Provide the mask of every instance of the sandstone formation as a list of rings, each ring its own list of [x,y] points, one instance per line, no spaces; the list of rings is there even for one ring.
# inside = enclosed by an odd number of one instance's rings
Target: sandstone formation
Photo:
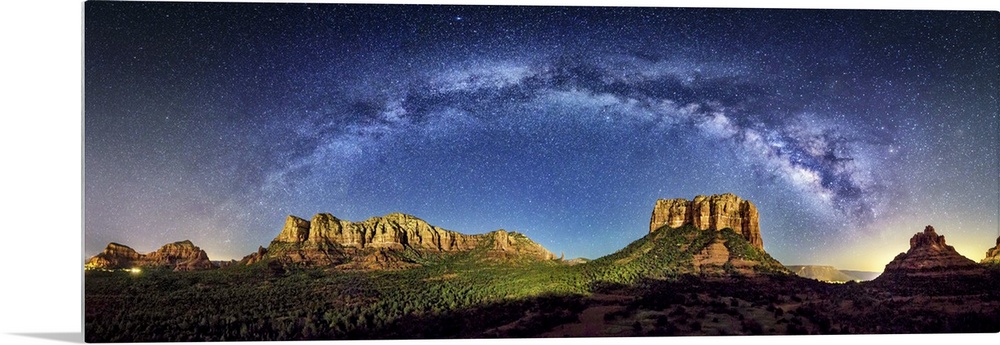
[[[524,235],[517,232],[508,232],[501,229],[486,234],[478,235],[481,243],[492,243],[492,247],[488,248],[484,248],[489,257],[507,259],[516,259],[527,258],[537,260],[561,260],[561,257],[557,257],[542,246],[534,242]]]
[[[744,200],[733,194],[728,193],[720,195],[705,196],[699,195],[692,200],[680,199],[661,199],[657,201],[651,216],[650,227],[650,233],[664,226],[676,228],[686,224],[691,224],[701,230],[721,230],[725,228],[730,228],[745,238],[752,246],[763,250],[763,243],[760,233],[759,216],[755,206],[749,200]]]
[[[188,240],[163,245],[156,251],[146,254],[140,254],[130,247],[116,243],[111,243],[100,253],[89,259],[85,265],[86,269],[117,269],[140,268],[166,268],[180,271],[199,270],[217,268],[210,260],[205,252]]]
[[[373,217],[363,222],[352,222],[339,219],[327,213],[316,214],[310,222],[294,216],[289,216],[281,232],[273,242],[326,244],[334,243],[346,248],[362,249],[369,248],[387,248],[400,250],[408,247],[416,249],[434,251],[458,251],[469,250],[477,245],[480,237],[462,234],[433,226],[418,218],[400,213],[389,214],[384,217]]]
[[[554,260],[556,256],[541,246],[520,234],[501,230],[479,235],[467,235],[437,227],[411,215],[395,213],[358,222],[343,220],[326,213],[321,213],[308,220],[293,216],[288,217],[282,229],[267,249],[260,248],[257,253],[245,257],[242,262],[249,264],[267,258],[274,258],[285,264],[308,266],[332,266],[345,269],[399,269],[417,266],[419,259],[477,250],[491,259],[517,259]]]
[[[133,263],[141,260],[142,256],[133,249],[124,245],[112,242],[100,253],[92,257],[86,262],[85,267],[89,269],[108,269],[129,268],[133,267]]]
[[[1000,265],[1000,237],[998,237],[996,243],[995,247],[991,248],[987,251],[986,256],[981,262],[982,264]]]
[[[909,250],[896,256],[891,262],[887,264],[883,273],[877,280],[890,279],[894,277],[936,277],[969,276],[979,275],[984,272],[981,266],[972,260],[961,255],[951,246],[946,244],[944,236],[938,235],[933,227],[928,225],[923,232],[915,234],[910,240],[910,246]]]

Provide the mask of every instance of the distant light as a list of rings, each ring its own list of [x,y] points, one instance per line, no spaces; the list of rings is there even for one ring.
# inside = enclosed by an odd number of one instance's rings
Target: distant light
[[[139,274],[141,273],[141,269],[137,267],[127,270],[131,273],[134,274]]]

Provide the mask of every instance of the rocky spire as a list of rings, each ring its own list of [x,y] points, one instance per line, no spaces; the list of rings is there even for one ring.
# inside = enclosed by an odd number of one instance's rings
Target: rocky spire
[[[946,244],[945,237],[938,234],[932,226],[928,225],[923,231],[912,236],[909,242],[910,246],[907,252],[898,254],[885,268],[885,272],[878,278],[890,278],[896,276],[910,276],[929,277],[963,275],[974,275],[982,273],[982,268],[972,260],[961,255],[951,246]]]

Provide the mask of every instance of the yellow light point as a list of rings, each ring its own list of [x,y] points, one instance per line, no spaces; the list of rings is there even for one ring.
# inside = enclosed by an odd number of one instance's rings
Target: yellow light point
[[[137,268],[132,268],[128,271],[133,274],[139,274],[141,273],[141,269],[136,267]]]

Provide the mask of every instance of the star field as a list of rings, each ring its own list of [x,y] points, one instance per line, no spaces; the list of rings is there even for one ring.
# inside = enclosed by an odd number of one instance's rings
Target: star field
[[[827,264],[846,269],[880,270],[924,225],[932,224],[963,254],[978,261],[998,235],[1000,188],[998,78],[998,17],[995,12],[758,10],[641,8],[87,2],[85,10],[85,247],[89,256],[113,240],[145,252],[171,241],[190,239],[216,259],[239,258],[274,238],[288,213],[304,217],[323,211],[351,221],[403,211],[453,231],[480,233],[502,228],[522,232],[558,255],[595,258],[613,252],[645,234],[655,200],[732,192],[757,204],[766,251],[784,264]]]

